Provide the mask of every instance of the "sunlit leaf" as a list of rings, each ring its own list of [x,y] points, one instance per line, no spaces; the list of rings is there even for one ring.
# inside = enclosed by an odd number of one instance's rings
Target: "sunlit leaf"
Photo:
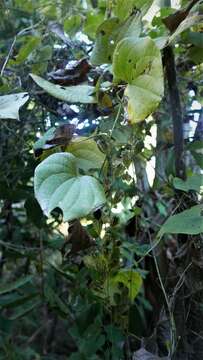
[[[43,148],[45,145],[47,140],[49,140],[53,139],[56,128],[55,127],[51,127],[50,129],[46,131],[42,137],[41,137],[35,142],[33,147],[35,151],[36,150],[43,149]]]
[[[68,87],[57,85],[54,84],[38,76],[39,75],[30,74],[32,78],[36,83],[39,86],[51,95],[56,98],[71,103],[95,103],[96,101],[95,97],[93,95],[95,89],[93,86],[85,85],[68,86]]]
[[[116,275],[109,278],[107,280],[105,284],[105,288],[109,298],[111,304],[114,305],[115,303],[115,295],[121,293],[121,289],[120,291],[119,286],[120,283],[124,285],[128,290],[128,296],[131,302],[133,301],[139,292],[141,288],[143,282],[141,277],[139,273],[133,270],[120,270]]]
[[[114,14],[121,19],[125,19],[128,16],[134,11],[135,12],[141,12],[143,16],[148,10],[152,4],[153,2],[153,0],[130,0],[126,1],[120,0],[116,0],[115,3],[114,10]]]
[[[78,165],[81,169],[87,170],[91,168],[101,168],[105,158],[105,156],[99,149],[96,143],[93,139],[89,139],[84,137],[80,137],[73,140],[70,144],[66,149],[67,152],[71,153],[75,156],[77,157]]]
[[[80,176],[78,169],[78,162],[76,157],[69,153],[58,153],[51,155],[38,165],[35,171],[34,181],[35,195],[42,209],[46,215],[50,215],[51,211],[58,207],[63,211],[64,221],[67,221],[85,216],[95,209],[101,206],[105,203],[105,197],[103,189],[99,182],[94,178],[90,176]]]
[[[195,235],[200,233],[203,232],[203,205],[196,205],[187,210],[184,211],[176,215],[170,216],[166,222],[163,225],[160,230],[158,234],[158,237],[162,237],[165,233],[169,233],[180,234],[178,233],[186,234]]]
[[[161,55],[160,51],[153,40],[147,37],[136,39],[130,37],[119,42],[114,52],[113,65],[113,70],[115,81],[123,80],[128,83],[125,93],[128,99],[128,110],[129,120],[132,122],[137,122],[144,119],[157,108],[164,92],[163,75]]]
[[[24,93],[19,93],[15,94],[0,96],[0,119],[19,119],[19,111],[20,107],[24,105],[28,100],[29,99],[29,95],[27,93],[23,92]]]

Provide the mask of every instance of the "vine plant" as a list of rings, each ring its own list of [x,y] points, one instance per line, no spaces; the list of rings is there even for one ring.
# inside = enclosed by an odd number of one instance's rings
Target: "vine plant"
[[[169,89],[169,102],[172,108],[173,134],[175,145],[175,167],[170,178],[165,181],[172,194],[179,198],[179,193],[202,192],[202,174],[194,174],[187,177],[184,160],[184,148],[181,102],[177,82],[173,48],[174,42],[187,32],[189,28],[198,29],[201,19],[202,4],[197,1],[177,12],[170,13],[170,8],[160,27],[161,36],[153,36],[153,32],[147,25],[146,17],[152,4],[151,0],[135,0],[123,1],[108,1],[104,18],[97,27],[92,21],[100,15],[96,5],[89,16],[97,32],[93,36],[88,26],[84,27],[90,37],[95,38],[94,45],[90,50],[89,67],[97,73],[93,81],[66,86],[58,81],[46,80],[33,67],[30,77],[37,87],[38,92],[46,93],[63,103],[74,104],[86,109],[100,109],[99,125],[89,137],[78,136],[78,129],[68,120],[61,126],[54,125],[34,144],[34,151],[39,163],[34,172],[34,188],[35,196],[44,214],[58,222],[68,222],[70,241],[71,228],[79,229],[70,250],[66,251],[69,241],[65,242],[62,252],[65,259],[80,251],[85,249],[80,260],[81,271],[76,281],[81,285],[77,305],[81,312],[77,320],[70,330],[70,334],[75,340],[78,350],[69,358],[74,360],[79,359],[117,359],[131,359],[133,344],[140,340],[131,321],[132,316],[143,318],[142,311],[151,311],[151,305],[144,297],[144,288],[148,272],[143,267],[143,260],[153,254],[161,292],[159,305],[166,304],[166,314],[172,324],[168,343],[165,342],[165,355],[174,356],[178,341],[171,302],[165,289],[160,259],[156,254],[156,248],[162,249],[164,234],[176,234],[197,235],[203,232],[202,207],[196,200],[181,209],[175,203],[175,208],[180,212],[176,215],[170,203],[160,207],[162,225],[154,220],[150,196],[145,200],[141,193],[145,190],[145,165],[152,155],[144,144],[145,137],[150,134],[150,130],[156,116],[155,112],[161,113],[166,96],[167,82]],[[19,108],[28,101],[29,94],[23,93],[0,96],[0,119],[19,119]],[[88,316],[93,317],[91,325],[84,335],[84,319]],[[40,40],[36,38],[24,49],[24,53],[29,52],[29,47],[36,47]],[[77,290],[72,290],[71,306],[75,306]],[[54,267],[65,276],[69,273],[54,263]],[[129,223],[134,224],[132,237],[128,228]],[[64,25],[71,33],[71,27],[68,21]],[[60,37],[65,37],[64,33],[55,28]],[[23,51],[16,57],[19,62],[23,56]],[[74,276],[74,265],[71,264],[72,273],[69,280]],[[82,313],[85,307],[86,315],[82,318]],[[77,25],[75,15],[73,27]],[[1,70],[5,72],[6,62]],[[123,211],[119,211],[119,203]],[[84,285],[80,284],[85,279]],[[93,311],[94,315],[88,313]]]

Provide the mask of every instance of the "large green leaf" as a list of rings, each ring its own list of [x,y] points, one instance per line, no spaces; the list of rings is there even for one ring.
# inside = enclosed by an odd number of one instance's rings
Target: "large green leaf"
[[[126,1],[120,0],[116,0],[115,3],[114,10],[114,14],[121,19],[125,19],[128,16],[134,11],[137,11],[142,13],[143,16],[148,10],[152,4],[153,0],[130,0]]]
[[[35,171],[34,181],[35,195],[42,209],[46,215],[50,215],[51,211],[58,207],[63,211],[64,221],[67,221],[85,216],[95,209],[101,206],[105,201],[105,197],[103,189],[99,182],[94,178],[90,176],[80,176],[78,170],[78,161],[76,157],[69,153],[58,153],[51,155],[38,165]]]
[[[96,99],[93,95],[95,89],[93,86],[85,85],[80,85],[64,87],[65,86],[56,85],[44,79],[37,75],[31,74],[30,74],[32,78],[36,83],[39,86],[51,95],[56,98],[71,103],[95,103]]]
[[[197,192],[202,193],[203,191],[203,174],[195,174],[193,175],[188,177],[187,180],[183,181],[182,179],[178,178],[174,178],[173,180],[173,184],[175,188],[180,190],[188,192],[188,191],[193,190]]]
[[[202,205],[197,205],[176,215],[174,215],[168,218],[168,219],[163,225],[160,230],[158,234],[158,237],[162,237],[165,233],[173,233],[178,234],[180,233],[185,234],[189,234],[194,235],[203,232],[203,205],[201,204]]]
[[[96,143],[93,139],[89,139],[84,137],[79,137],[74,140],[67,146],[66,151],[76,156],[78,160],[78,166],[83,169],[87,170],[91,168],[101,168],[105,158],[105,156],[99,149]]]
[[[104,21],[97,29],[95,46],[91,55],[91,60],[92,64],[96,65],[100,65],[106,63],[112,63],[112,56],[115,48],[118,42],[127,36],[131,36],[135,38],[139,37],[141,30],[141,21],[140,16],[138,13],[137,15],[133,15],[123,22],[122,22],[116,17],[111,18]]]
[[[28,93],[27,93],[23,92],[25,93],[20,93],[8,95],[0,96],[0,119],[19,119],[19,111],[20,107],[24,105],[27,101],[29,98],[29,97]]]
[[[144,119],[157,108],[164,92],[163,73],[161,55],[160,51],[153,40],[148,37],[136,39],[129,37],[119,42],[114,52],[113,65],[114,81],[126,81],[128,85],[124,94],[128,97],[128,108],[129,120],[132,122],[137,122]]]

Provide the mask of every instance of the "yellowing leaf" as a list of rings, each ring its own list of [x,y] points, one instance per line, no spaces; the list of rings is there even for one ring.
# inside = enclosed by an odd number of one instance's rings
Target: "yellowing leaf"
[[[115,298],[114,298],[116,294],[121,294],[121,289],[120,291],[119,285],[120,283],[124,285],[128,290],[128,297],[132,303],[140,290],[142,285],[142,279],[139,273],[133,270],[120,270],[116,275],[111,277],[107,279],[104,285],[104,290],[106,291],[106,295],[109,299],[111,305],[115,305]]]
[[[136,39],[129,37],[119,42],[114,52],[113,65],[114,81],[126,81],[128,84],[125,93],[128,99],[128,111],[129,119],[132,123],[140,121],[144,119],[154,111],[158,106],[164,93],[163,73],[161,55],[160,51],[153,40],[148,37]]]
[[[77,158],[79,167],[85,170],[87,170],[91,168],[101,168],[105,158],[105,156],[99,149],[96,143],[93,139],[89,139],[84,137],[79,137],[74,140],[67,146],[66,151],[73,154]]]

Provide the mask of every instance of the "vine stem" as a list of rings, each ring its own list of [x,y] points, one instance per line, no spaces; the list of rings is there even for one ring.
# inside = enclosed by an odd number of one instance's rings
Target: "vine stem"
[[[5,68],[6,68],[8,62],[11,55],[16,42],[17,37],[15,36],[10,48],[10,49],[6,58],[2,66],[0,75],[3,76]]]
[[[160,284],[164,297],[168,310],[169,313],[170,325],[171,340],[170,353],[169,355],[171,359],[176,349],[176,327],[174,317],[171,308],[170,302],[166,293],[164,285],[162,280],[161,275],[159,268],[158,262],[157,260],[156,255],[154,252],[154,248],[152,243],[151,236],[150,232],[148,230],[148,235],[149,237],[152,250],[152,253],[155,265],[156,270]]]

